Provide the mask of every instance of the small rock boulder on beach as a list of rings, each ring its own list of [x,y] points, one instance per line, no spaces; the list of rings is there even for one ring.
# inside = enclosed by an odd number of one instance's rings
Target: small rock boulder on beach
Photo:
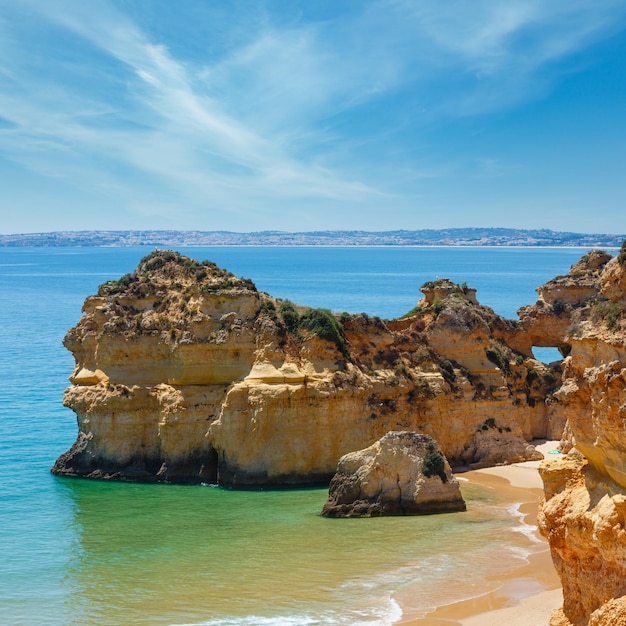
[[[388,515],[415,515],[462,511],[467,509],[460,491],[459,484],[453,475],[446,459],[435,440],[426,435],[408,431],[391,431],[367,448],[344,455],[338,462],[337,471],[330,484],[328,498],[321,515],[329,517],[368,517]]]

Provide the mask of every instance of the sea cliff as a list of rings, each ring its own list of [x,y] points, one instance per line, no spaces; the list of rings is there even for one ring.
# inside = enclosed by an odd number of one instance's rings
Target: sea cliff
[[[582,272],[574,266],[569,276],[561,278],[560,283],[576,283],[590,290],[583,301],[564,304],[563,313],[569,320],[566,342],[572,347],[564,362],[563,383],[555,394],[557,401],[565,408],[568,418],[562,448],[569,453],[564,458],[543,463],[540,470],[545,486],[545,499],[539,514],[539,529],[549,541],[555,565],[563,584],[564,606],[552,616],[552,626],[626,624],[626,284],[626,241],[619,255],[611,260],[596,254],[597,267],[592,271]]]
[[[562,377],[559,362],[550,367],[532,358],[532,345],[552,345],[568,351],[563,325],[541,310],[530,312],[517,321],[505,320],[478,302],[474,289],[442,279],[424,285],[418,306],[401,319],[389,320],[301,307],[260,292],[250,280],[238,278],[209,262],[199,262],[170,251],[157,251],[144,258],[134,272],[100,287],[97,295],[87,297],[79,323],[67,333],[64,343],[77,361],[63,402],[77,413],[79,435],[75,444],[53,467],[56,474],[167,482],[211,482],[228,486],[299,485],[329,482],[341,455],[367,447],[391,430],[412,430],[434,437],[453,466],[481,467],[537,458],[532,439],[561,437],[565,421],[564,405],[554,398]]]
[[[366,448],[391,431],[414,431],[435,438],[452,465],[476,468],[537,458],[533,438],[561,439],[562,455],[541,464],[545,495],[537,522],[548,542],[563,586],[564,606],[552,615],[552,626],[624,624],[626,608],[626,241],[618,257],[593,250],[562,275],[539,287],[537,302],[518,311],[519,320],[504,320],[479,302],[475,290],[443,279],[424,284],[418,306],[400,319],[389,320],[297,306],[258,291],[251,280],[238,278],[209,262],[199,262],[170,251],[157,251],[144,258],[134,272],[103,286],[85,301],[82,318],[63,340],[77,362],[63,400],[78,416],[78,437],[72,448],[58,459],[52,472],[63,475],[169,482],[210,482],[235,487],[303,485],[330,481],[340,456]],[[564,358],[548,366],[533,358],[533,346],[557,346]]]

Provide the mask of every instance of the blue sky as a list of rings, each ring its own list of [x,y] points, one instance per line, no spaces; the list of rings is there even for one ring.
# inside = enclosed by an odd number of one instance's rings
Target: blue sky
[[[0,233],[95,229],[305,230],[350,229],[374,230],[493,226],[615,233],[626,233],[626,1],[608,0],[453,0],[307,1],[149,0],[0,0]]]

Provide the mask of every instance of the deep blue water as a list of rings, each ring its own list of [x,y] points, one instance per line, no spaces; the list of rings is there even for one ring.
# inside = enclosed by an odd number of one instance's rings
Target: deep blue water
[[[455,572],[462,552],[469,566],[489,556],[484,547],[496,529],[513,522],[479,493],[469,494],[478,507],[475,518],[442,517],[335,526],[316,516],[326,497],[322,490],[269,493],[241,493],[205,488],[113,484],[55,478],[48,472],[56,457],[70,447],[76,435],[75,415],[60,404],[74,360],[61,344],[64,333],[78,321],[84,297],[94,293],[99,284],[133,270],[150,248],[0,249],[0,554],[3,560],[0,578],[0,622],[8,624],[168,624],[172,623],[251,624],[386,624],[398,615],[393,593],[410,583],[424,595],[424,603],[437,602],[437,590],[451,574],[451,563],[432,547],[432,532],[449,533],[448,545],[456,546]],[[536,301],[535,287],[568,270],[586,249],[387,248],[308,248],[218,247],[178,249],[192,257],[211,260],[240,276],[251,278],[260,290],[302,304],[393,318],[410,310],[421,296],[418,286],[439,276],[476,287],[479,301],[512,318],[519,307]],[[425,562],[432,568],[428,581],[419,577]],[[401,549],[389,549],[395,537]]]

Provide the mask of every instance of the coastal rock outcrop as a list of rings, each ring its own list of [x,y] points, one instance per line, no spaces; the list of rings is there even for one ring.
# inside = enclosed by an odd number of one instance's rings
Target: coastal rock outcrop
[[[568,626],[626,624],[626,241],[616,258],[597,250],[586,255],[565,274],[538,288],[539,301],[519,311],[519,321],[505,320],[477,302],[475,290],[446,280],[428,282],[422,289],[425,296],[404,318],[392,320],[306,308],[260,293],[250,280],[238,278],[209,262],[199,262],[170,251],[157,251],[144,258],[134,272],[100,287],[98,294],[86,299],[82,318],[63,340],[77,362],[63,401],[78,415],[78,437],[73,447],[56,461],[53,472],[64,475],[170,482],[211,482],[229,486],[298,485],[329,482],[342,455],[367,448],[390,431],[415,431],[434,438],[451,464],[475,467],[537,458],[529,442],[535,438],[562,439],[563,458],[544,462],[541,472],[546,490],[538,521],[564,586],[564,604],[551,623]],[[533,358],[533,346],[557,346],[564,359],[548,365]]]
[[[612,623],[599,618],[606,604],[617,599],[626,600],[626,569],[624,563],[626,552],[626,495],[609,479],[601,474],[578,453],[574,452],[562,459],[543,462],[540,471],[545,487],[545,502],[542,507],[539,524],[541,531],[549,541],[555,566],[562,582],[564,603],[551,620],[551,625],[576,626],[594,623],[606,625]],[[626,613],[621,613],[621,624],[626,623]]]
[[[412,432],[403,431],[388,433],[366,449],[346,454],[339,460],[336,473],[330,483],[328,499],[321,513],[327,517],[367,517],[389,515],[417,515],[447,512],[466,511],[466,506],[460,491],[459,485],[437,443],[429,436]]]
[[[564,626],[626,624],[626,314],[624,296],[626,292],[626,243],[620,254],[587,273],[586,279],[593,278],[596,292],[579,303],[566,303],[570,323],[567,340],[571,350],[564,361],[563,384],[554,396],[567,412],[566,445],[570,452],[561,459],[544,461],[540,469],[544,484],[545,498],[539,514],[539,528],[549,542],[554,562],[563,584],[564,605],[553,617],[551,624]]]
[[[477,301],[474,290],[446,281],[434,281],[421,288],[426,297],[402,319],[384,320],[362,314],[340,314],[295,305],[259,292],[250,280],[236,277],[212,263],[193,260],[171,251],[156,251],[144,258],[134,272],[101,286],[97,294],[86,299],[80,322],[66,334],[64,343],[77,361],[63,402],[77,414],[79,435],[73,448],[59,458],[53,469],[56,474],[169,482],[206,482],[234,486],[326,484],[335,472],[338,458],[351,451],[366,448],[390,431],[411,430],[435,437],[451,464],[474,467],[532,459],[536,453],[525,444],[536,438],[560,438],[565,419],[561,404],[553,398],[562,377],[559,365],[547,366],[513,346],[521,343],[519,323],[503,319]]]

